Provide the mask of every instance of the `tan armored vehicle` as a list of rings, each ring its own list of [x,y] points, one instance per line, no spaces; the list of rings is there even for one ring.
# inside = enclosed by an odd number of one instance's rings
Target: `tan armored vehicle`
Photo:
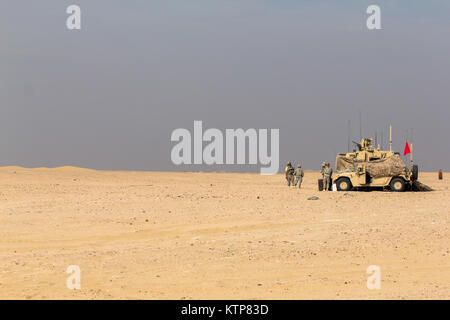
[[[360,143],[355,143],[359,150],[344,154],[338,154],[336,158],[335,168],[337,172],[334,174],[332,179],[338,191],[348,191],[355,188],[370,188],[374,187],[385,188],[389,188],[393,191],[400,192],[410,190],[418,177],[418,168],[415,164],[410,170],[402,159],[399,153],[381,150],[372,146],[372,139],[361,139]]]

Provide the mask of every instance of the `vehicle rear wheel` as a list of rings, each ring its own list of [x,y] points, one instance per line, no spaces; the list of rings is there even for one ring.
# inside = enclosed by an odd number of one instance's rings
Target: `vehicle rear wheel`
[[[352,189],[352,185],[349,179],[347,178],[339,178],[336,182],[336,186],[338,191],[348,191]]]
[[[406,182],[401,178],[395,178],[391,180],[390,185],[391,190],[395,192],[402,192],[406,190]]]

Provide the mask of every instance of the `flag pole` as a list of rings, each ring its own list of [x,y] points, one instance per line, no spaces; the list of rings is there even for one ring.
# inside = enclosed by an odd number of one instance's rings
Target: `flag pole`
[[[411,128],[411,153],[410,157],[411,165],[411,169],[413,166],[413,128]]]

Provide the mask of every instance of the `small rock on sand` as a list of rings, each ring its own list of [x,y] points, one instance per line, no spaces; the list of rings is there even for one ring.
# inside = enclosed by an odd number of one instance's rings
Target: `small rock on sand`
[[[343,196],[354,197],[354,195],[350,193],[349,194],[348,192],[344,194],[345,195]]]

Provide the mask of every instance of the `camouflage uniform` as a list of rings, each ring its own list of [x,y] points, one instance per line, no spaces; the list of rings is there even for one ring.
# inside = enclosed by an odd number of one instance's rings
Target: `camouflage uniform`
[[[332,167],[331,169],[330,164],[326,164],[322,169],[321,171],[323,176],[323,191],[328,191],[330,187],[331,183]]]
[[[322,162],[321,167],[321,171],[320,172],[322,176],[323,177],[325,166],[326,168],[326,163],[324,162]]]
[[[302,179],[304,175],[303,169],[302,171],[300,164],[298,166],[294,173],[295,178],[294,185],[295,186],[296,186],[298,182],[299,189],[300,187],[301,189]]]
[[[289,161],[285,169],[286,178],[287,182],[287,185],[290,186],[292,184],[294,184],[294,169]]]

